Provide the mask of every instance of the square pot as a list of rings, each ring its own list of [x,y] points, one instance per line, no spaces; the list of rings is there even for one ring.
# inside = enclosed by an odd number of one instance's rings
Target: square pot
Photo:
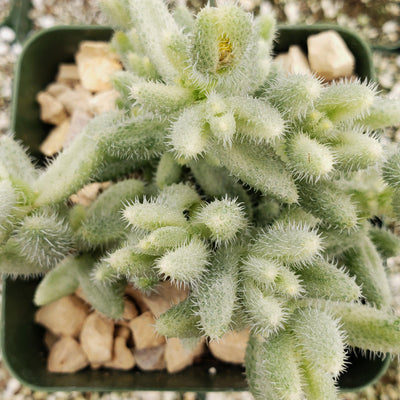
[[[49,373],[46,368],[46,349],[43,341],[44,329],[33,322],[36,308],[33,303],[33,296],[39,280],[7,279],[3,281],[2,315],[1,326],[1,343],[3,359],[11,373],[26,386],[43,391],[120,391],[139,390],[184,391],[204,392],[209,391],[240,391],[247,390],[243,367],[223,363],[210,358],[175,374],[169,374],[165,371],[155,372],[100,370],[93,371],[88,369],[72,374],[63,374]],[[109,40],[112,32],[110,28],[94,26],[61,26],[42,31],[28,41],[20,57],[15,74],[12,114],[12,128],[18,138],[29,148],[32,155],[40,159],[39,146],[50,130],[49,126],[39,120],[39,106],[35,99],[37,93],[54,80],[59,64],[73,61],[73,56],[82,40]],[[276,53],[286,51],[291,44],[298,44],[306,51],[307,36],[329,29],[334,29],[340,33],[355,56],[356,60],[356,73],[360,78],[374,80],[374,73],[370,49],[358,36],[344,28],[327,25],[316,25],[312,26],[283,26],[279,28],[279,41],[274,48]],[[357,390],[379,378],[385,371],[389,362],[389,357],[371,359],[358,356],[339,380],[340,387],[344,390]],[[215,367],[217,374],[209,374],[210,367]]]

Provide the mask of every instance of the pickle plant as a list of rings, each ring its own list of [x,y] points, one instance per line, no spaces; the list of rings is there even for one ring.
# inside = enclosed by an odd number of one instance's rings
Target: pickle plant
[[[391,297],[383,260],[400,252],[400,240],[386,228],[373,227],[369,219],[378,215],[388,226],[400,217],[400,149],[385,148],[380,140],[384,127],[400,123],[400,101],[379,97],[375,84],[356,80],[325,84],[316,76],[285,74],[270,58],[276,23],[269,15],[253,17],[233,2],[225,1],[217,7],[206,6],[194,17],[185,7],[177,6],[171,14],[163,0],[100,0],[100,4],[116,29],[110,45],[118,52],[125,69],[111,77],[118,92],[117,110],[94,118],[74,141],[43,169],[36,168],[19,144],[9,136],[0,137],[0,271],[11,276],[46,274],[34,295],[36,304],[43,305],[82,288],[93,307],[112,318],[122,317],[124,289],[128,282],[145,292],[156,290],[159,282],[165,279],[189,289],[189,297],[160,316],[155,325],[160,334],[193,343],[202,336],[216,341],[229,331],[250,328],[251,334],[246,354],[246,373],[250,388],[256,399],[337,399],[335,378],[345,369],[347,347],[356,347],[376,353],[400,354],[400,319],[391,312]],[[91,181],[115,181],[88,207],[70,204],[69,197]]]

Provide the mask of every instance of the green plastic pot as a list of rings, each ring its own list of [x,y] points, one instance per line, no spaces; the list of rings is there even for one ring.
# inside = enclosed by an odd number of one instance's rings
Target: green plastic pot
[[[165,372],[142,372],[136,369],[128,372],[104,370],[93,371],[88,369],[72,374],[58,374],[46,372],[46,351],[43,341],[44,329],[34,323],[34,313],[33,296],[39,280],[7,279],[3,283],[1,334],[1,344],[4,362],[15,377],[28,387],[43,391],[117,391],[144,390],[205,392],[210,391],[238,391],[247,390],[243,367],[224,364],[209,357],[200,363],[176,374],[169,374]],[[73,57],[81,40],[109,40],[112,29],[93,26],[62,26],[43,31],[28,40],[19,60],[15,76],[12,115],[12,126],[17,138],[30,148],[32,155],[39,156],[39,145],[46,136],[50,127],[39,120],[39,108],[35,98],[37,93],[53,81],[60,63],[73,61]],[[286,51],[291,44],[297,44],[306,49],[306,40],[309,35],[328,29],[335,29],[341,34],[356,58],[356,72],[361,78],[374,79],[374,74],[369,47],[353,33],[343,28],[324,25],[294,27],[286,26],[279,28],[279,43],[275,47],[276,52]],[[358,355],[339,380],[340,386],[344,391],[357,390],[377,380],[385,371],[389,362],[389,357],[371,359]],[[216,367],[216,374],[209,374],[210,367]]]

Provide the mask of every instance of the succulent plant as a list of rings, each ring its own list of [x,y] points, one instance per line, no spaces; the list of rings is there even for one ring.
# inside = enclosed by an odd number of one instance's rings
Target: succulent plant
[[[400,240],[388,230],[372,227],[368,219],[376,215],[390,222],[400,218],[400,153],[384,148],[380,140],[383,127],[400,123],[400,102],[378,96],[375,84],[357,80],[325,84],[315,76],[285,74],[270,58],[275,22],[270,16],[253,17],[229,0],[217,7],[207,6],[194,17],[182,6],[171,14],[163,0],[100,0],[116,31],[111,42],[126,68],[111,78],[120,94],[117,111],[98,116],[43,171],[35,167],[20,145],[9,136],[0,137],[0,272],[12,275],[46,274],[36,292],[35,304],[42,305],[82,288],[93,307],[112,318],[122,317],[124,287],[130,282],[144,292],[154,290],[160,281],[167,280],[189,288],[189,297],[160,316],[155,324],[160,335],[190,339],[203,336],[215,341],[231,330],[252,329],[246,356],[246,374],[255,399],[337,399],[335,379],[346,366],[346,347],[356,347],[378,353],[400,354],[400,319],[390,312],[391,296],[382,259],[399,253]],[[66,200],[87,183],[95,181],[114,180],[91,206],[72,205]]]

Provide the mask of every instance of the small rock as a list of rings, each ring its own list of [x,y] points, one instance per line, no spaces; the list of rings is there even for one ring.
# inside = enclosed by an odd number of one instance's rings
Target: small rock
[[[215,357],[225,362],[240,364],[244,364],[244,360],[246,348],[250,333],[248,329],[238,332],[232,331],[227,333],[219,340],[210,342],[209,345],[211,352]]]
[[[10,49],[10,48],[9,44],[8,44],[4,42],[0,42],[0,56],[5,56],[9,53]]]
[[[97,198],[100,193],[111,185],[111,182],[104,182],[100,183],[96,182],[85,186],[81,189],[75,194],[71,195],[69,199],[72,203],[76,204],[80,204],[87,207],[91,205],[93,201]],[[81,298],[83,300],[88,303],[89,303],[80,287],[75,293],[77,297]]]
[[[48,371],[62,373],[73,373],[86,367],[89,363],[87,358],[78,342],[70,337],[63,337],[52,346],[48,359],[47,366]]]
[[[74,139],[77,136],[81,133],[88,123],[92,118],[92,115],[87,111],[78,108],[74,110],[71,116],[70,123],[70,128],[66,138],[64,147],[68,147]]]
[[[135,345],[136,349],[140,350],[158,346],[164,343],[165,341],[164,337],[159,336],[154,329],[155,319],[151,312],[148,311],[130,321],[129,326],[132,331]]]
[[[23,49],[21,44],[17,42],[18,43],[13,43],[11,46],[11,51],[14,55],[19,56],[21,54],[22,50]]]
[[[0,113],[0,131],[4,131],[3,132],[9,129],[10,125],[10,121],[8,115],[5,113]]]
[[[386,89],[389,89],[393,87],[395,82],[395,78],[390,72],[386,72],[379,75],[379,77],[378,77],[380,85]]]
[[[170,373],[178,372],[189,366],[193,363],[195,357],[199,356],[202,352],[204,347],[204,341],[200,340],[198,344],[193,350],[189,351],[184,348],[180,339],[178,338],[171,338],[166,341],[165,358],[167,371]]]
[[[128,294],[132,296],[139,306],[140,308],[140,302],[145,304],[153,313],[157,317],[166,311],[174,305],[175,305],[186,299],[188,295],[188,288],[180,288],[173,284],[169,281],[164,281],[156,287],[156,291],[151,293],[150,295],[145,295],[138,290],[130,289]],[[136,300],[140,297],[140,301]]]
[[[308,48],[308,57],[311,69],[319,75],[327,80],[332,80],[341,77],[349,77],[354,73],[355,59],[342,38],[337,32],[330,30],[318,34],[309,36],[307,40]]]
[[[110,75],[114,72],[122,69],[122,66],[118,59],[117,55],[111,50],[109,44],[105,42],[83,41],[80,46],[79,51],[76,55],[76,60],[79,74],[82,85],[85,89],[95,92],[103,91],[112,89],[112,85],[110,81]]]
[[[44,338],[44,342],[48,350],[51,350],[52,346],[59,340],[59,337],[53,334],[51,331],[47,330],[46,331]]]
[[[9,399],[13,398],[13,394],[14,395],[18,392],[21,387],[21,383],[16,379],[15,378],[11,378],[8,382],[4,392],[3,393],[4,399]]]
[[[62,123],[51,130],[49,134],[44,141],[40,146],[40,151],[45,155],[49,157],[52,156],[62,150],[67,136],[70,129],[70,123],[69,119],[65,119]]]
[[[285,71],[289,73],[299,74],[303,74],[312,75],[312,71],[311,70],[306,56],[300,47],[296,45],[291,45],[289,49],[288,53],[283,53],[278,55],[275,59],[276,62],[280,63]]]
[[[101,364],[112,359],[114,325],[113,321],[106,318],[95,311],[86,318],[80,335],[80,339],[83,350],[91,363],[97,363]]]
[[[130,349],[126,345],[126,339],[123,337],[116,337],[114,343],[113,350],[113,355],[112,360],[105,363],[104,366],[110,368],[114,369],[127,370],[132,369],[135,365],[135,359]]]
[[[3,42],[11,43],[15,40],[16,36],[16,34],[14,30],[7,26],[2,26],[0,29],[0,41],[5,41]]]
[[[131,333],[130,328],[124,325],[119,325],[119,322],[117,322],[118,325],[116,326],[115,331],[115,337],[122,337],[127,341],[129,340],[131,336]]]
[[[335,18],[340,8],[340,6],[338,3],[338,2],[330,0],[322,0],[321,2],[321,6],[324,13],[325,17],[331,19]]]
[[[144,299],[145,295],[138,289],[134,288],[133,286],[129,284],[126,288],[125,290],[125,294],[132,298],[135,302],[138,307],[139,307],[141,313],[143,313],[150,310]]]
[[[37,100],[40,105],[40,116],[41,120],[47,123],[57,125],[61,124],[67,117],[67,114],[65,109],[61,102],[59,102],[56,98],[45,92],[40,92],[37,96]]]
[[[10,76],[5,77],[1,76],[0,75],[1,81],[0,79],[1,84],[1,88],[0,97],[3,97],[3,99],[10,99],[11,101],[12,93],[12,80]]]
[[[79,79],[80,79],[78,71],[78,67],[74,64],[60,64],[59,67],[58,73],[56,77],[56,81],[60,83],[63,83],[69,86],[73,86],[75,84],[79,83]]]
[[[47,14],[48,15],[44,15],[37,18],[38,25],[42,28],[45,29],[49,28],[55,25],[56,22],[54,16]]]
[[[42,307],[36,312],[34,321],[44,326],[53,332],[56,336],[67,336],[78,337],[80,330],[81,330],[88,313],[88,307],[81,300],[74,296],[70,295],[57,300]]]
[[[95,115],[104,113],[110,111],[116,110],[116,99],[121,95],[117,91],[113,89],[114,90],[103,91],[96,94],[90,99],[89,103],[90,111]]]
[[[77,91],[72,89],[68,89],[59,94],[57,98],[64,106],[68,113],[71,115],[73,114],[75,110],[84,111],[89,111],[89,102],[92,96],[91,93],[85,90]]]
[[[134,356],[137,366],[141,369],[147,371],[157,370],[161,370],[165,368],[164,351],[165,353],[165,344],[151,348],[139,349],[134,349]]]
[[[59,82],[56,82],[49,84],[46,88],[45,92],[56,98],[65,91],[70,90],[70,87],[64,83]]]
[[[393,20],[389,20],[382,25],[382,32],[383,32],[388,35],[389,34],[398,32],[399,26],[397,22],[398,21]]]
[[[135,318],[139,315],[139,313],[134,303],[130,300],[126,298],[124,300],[124,310],[122,318],[129,321]]]
[[[288,1],[284,6],[284,11],[287,17],[289,23],[293,24],[297,23],[300,17],[300,5],[296,2],[292,1]]]

